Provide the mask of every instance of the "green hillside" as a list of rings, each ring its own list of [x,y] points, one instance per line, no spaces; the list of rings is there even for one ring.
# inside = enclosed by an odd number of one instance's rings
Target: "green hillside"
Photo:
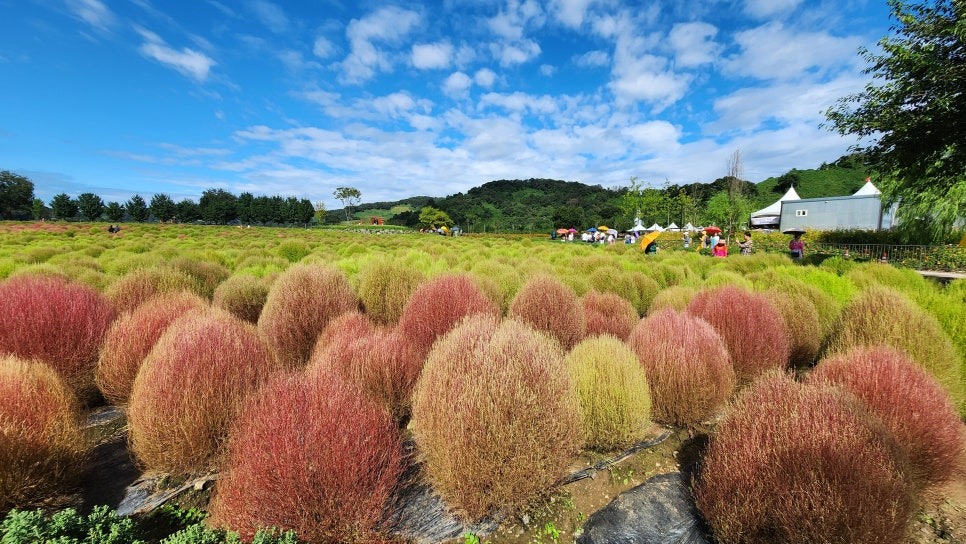
[[[757,192],[754,199],[759,208],[769,205],[779,198],[793,185],[801,198],[813,198],[850,195],[863,186],[869,174],[862,164],[852,156],[846,156],[831,164],[823,164],[817,169],[801,170],[793,169],[781,176],[769,178],[757,184]]]

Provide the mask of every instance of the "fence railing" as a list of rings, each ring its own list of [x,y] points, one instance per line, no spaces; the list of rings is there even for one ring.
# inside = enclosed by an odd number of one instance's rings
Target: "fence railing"
[[[966,272],[966,247],[950,245],[932,245],[854,244],[826,243],[817,243],[813,242],[809,244],[813,253],[844,257],[856,260],[875,260],[886,261],[896,265],[920,269],[957,272]]]

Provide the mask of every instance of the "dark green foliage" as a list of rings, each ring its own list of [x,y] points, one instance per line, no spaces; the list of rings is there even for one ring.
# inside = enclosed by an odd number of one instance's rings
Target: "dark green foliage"
[[[123,220],[125,215],[125,210],[123,206],[117,202],[109,202],[105,208],[104,213],[108,220],[112,222],[119,222]]]
[[[44,515],[43,510],[25,511],[11,510],[2,522],[2,544],[31,544],[51,542],[58,544],[144,544],[144,541],[137,539],[137,529],[132,519],[121,517],[107,506],[97,506],[86,516],[80,515],[73,508],[66,509],[49,516]]]
[[[50,205],[54,219],[65,220],[74,218],[78,212],[78,206],[76,201],[72,199],[65,193],[60,193],[52,198]]]
[[[897,20],[890,35],[881,39],[874,50],[860,48],[860,56],[869,64],[865,71],[872,79],[861,92],[842,98],[826,112],[831,128],[841,134],[873,139],[869,146],[856,145],[878,175],[877,180],[886,202],[902,201],[898,213],[903,222],[903,227],[939,239],[949,232],[957,221],[966,217],[966,179],[963,174],[966,163],[966,103],[962,99],[966,86],[966,36],[962,29],[965,3],[959,0],[944,0],[909,2],[889,0],[891,15]]]
[[[197,203],[190,199],[184,199],[176,204],[176,214],[175,216],[179,222],[186,223],[193,222],[201,218],[201,214],[199,206]]]
[[[203,192],[199,201],[199,205],[202,219],[208,223],[221,224],[226,224],[234,220],[238,217],[237,204],[238,197],[223,189],[208,189]]]
[[[176,214],[176,206],[173,200],[166,194],[160,193],[153,196],[150,203],[150,212],[158,221],[165,222],[170,221]]]
[[[125,205],[127,212],[131,219],[137,222],[143,222],[147,220],[149,215],[149,211],[145,199],[136,193]]]
[[[104,204],[102,199],[97,194],[87,192],[80,195],[77,200],[78,209],[83,217],[88,221],[95,221],[100,218],[104,210]]]
[[[862,187],[868,174],[863,164],[852,156],[848,155],[830,164],[823,164],[817,169],[809,169],[805,170],[793,169],[779,177],[768,178],[757,184],[757,193],[750,193],[756,210],[771,204],[786,192],[792,182],[800,198],[812,198],[850,195]]]
[[[34,185],[29,179],[23,176],[5,170],[0,172],[0,219],[22,219],[29,218],[31,214],[31,207],[34,197]]]

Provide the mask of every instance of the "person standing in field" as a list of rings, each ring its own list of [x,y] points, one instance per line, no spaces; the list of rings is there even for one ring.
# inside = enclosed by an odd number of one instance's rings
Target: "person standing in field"
[[[718,241],[712,249],[712,253],[713,257],[719,257],[723,258],[728,256],[727,246],[724,241]]]
[[[790,256],[795,260],[801,260],[804,256],[804,242],[801,238],[802,234],[800,233],[794,233],[793,238],[789,243]]]
[[[753,243],[752,239],[751,232],[745,230],[743,241],[738,242],[738,247],[739,245],[741,255],[751,255],[753,252]]]
[[[684,234],[683,238],[684,248],[687,249],[690,247],[691,241],[691,237],[689,232],[685,231]]]

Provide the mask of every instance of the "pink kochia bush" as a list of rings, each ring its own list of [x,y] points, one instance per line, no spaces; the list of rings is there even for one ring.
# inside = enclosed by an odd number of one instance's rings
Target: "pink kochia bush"
[[[132,311],[122,315],[112,324],[105,337],[95,372],[95,379],[99,389],[107,400],[118,405],[126,405],[130,394],[132,385],[142,362],[159,338],[173,321],[192,309],[202,309],[208,306],[207,301],[189,291],[158,295]]]
[[[96,394],[94,371],[102,341],[115,315],[110,305],[97,291],[83,284],[71,283],[59,278],[23,275],[3,281],[0,287],[0,355],[14,355],[23,359],[40,361],[49,365],[62,376],[70,389],[84,402],[91,400]]]
[[[730,397],[735,387],[735,374],[722,338],[706,321],[683,312],[667,309],[641,320],[630,335],[628,343],[637,355],[647,377],[651,392],[653,417],[657,421],[678,425],[693,425],[709,419],[716,414]]]
[[[888,347],[881,346],[869,348],[860,348],[824,359],[808,377],[808,383],[834,385],[851,392],[863,402],[873,414],[879,417],[895,438],[910,464],[909,471],[918,484],[925,486],[941,484],[952,478],[963,453],[965,437],[962,424],[948,394],[932,376],[904,354]]]
[[[621,339],[626,339],[639,321],[637,312],[632,304],[626,299],[614,293],[601,293],[597,291],[591,291],[582,297],[581,302],[583,309],[587,337],[609,334]]]
[[[159,339],[142,365],[133,384],[128,410],[131,449],[141,463],[148,468],[174,473],[189,473],[217,466],[229,429],[245,400],[280,368],[262,342],[254,327],[221,310],[211,309],[193,311],[172,323]]]
[[[804,543],[827,542],[858,543],[907,543],[907,526],[913,506],[914,489],[903,476],[895,444],[876,418],[867,413],[853,396],[836,388],[799,384],[777,371],[770,371],[748,386],[711,439],[694,489],[696,501],[718,543]]]
[[[338,269],[316,265],[294,265],[285,271],[273,284],[258,322],[258,329],[270,349],[281,363],[291,369],[301,368],[306,365],[318,336],[333,318],[358,308],[358,301],[345,275]]]
[[[509,315],[558,340],[566,351],[572,348],[585,336],[586,326],[582,304],[573,289],[553,277],[541,276],[530,280],[520,289],[511,303]]]
[[[386,512],[387,504],[401,472],[401,441],[393,421],[381,407],[359,395],[358,391],[321,369],[312,369],[305,375],[279,376],[266,385],[248,404],[239,417],[229,444],[226,468],[218,482],[211,509],[212,523],[237,531],[248,541],[259,528],[270,526],[295,531],[305,542],[382,542],[378,526]]]
[[[428,479],[448,505],[470,518],[477,519],[495,510],[520,507],[551,486],[564,472],[581,444],[581,428],[578,403],[558,342],[518,321],[509,319],[501,323],[494,315],[474,315],[466,319],[437,343],[427,359],[414,393],[412,427],[417,444],[424,457]]]
[[[464,317],[479,313],[495,316],[501,315],[499,309],[480,289],[473,281],[469,275],[442,275],[429,280],[418,287],[407,304],[399,320],[398,329],[419,359],[423,359],[429,352],[434,342],[452,329]]]
[[[749,292],[734,286],[726,286],[703,291],[696,294],[687,307],[687,312],[708,321],[721,336],[728,351],[739,382],[747,382],[768,369],[782,369],[788,365],[790,354],[790,345],[787,331],[782,316],[766,296]]]
[[[79,472],[84,446],[84,439],[79,426],[79,412],[76,400],[59,374],[44,363],[25,361],[13,356],[0,356],[0,512],[13,507],[25,507],[50,497],[74,481]]]

